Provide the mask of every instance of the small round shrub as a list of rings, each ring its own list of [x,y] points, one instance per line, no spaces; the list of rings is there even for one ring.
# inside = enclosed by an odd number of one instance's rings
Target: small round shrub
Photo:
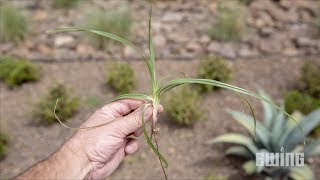
[[[207,34],[212,38],[219,41],[235,41],[240,40],[243,35],[244,34],[246,29],[246,25],[244,15],[244,9],[243,5],[239,2],[234,0],[230,1],[226,1],[222,0],[218,2],[217,9],[217,20],[213,26],[207,30]]]
[[[58,122],[55,116],[54,115],[54,109],[57,99],[59,99],[56,110],[56,113],[60,120],[65,121],[73,116],[78,109],[79,105],[79,98],[77,97],[71,97],[67,89],[63,84],[59,83],[51,87],[48,94],[41,100],[36,104],[34,111],[34,117],[44,124],[51,124],[55,122]]]
[[[219,57],[210,56],[201,60],[200,66],[198,68],[198,77],[200,78],[211,79],[216,80],[222,82],[227,82],[231,80],[231,70],[227,63],[223,58]],[[209,92],[213,90],[218,89],[218,87],[206,85],[197,85],[198,90],[202,93],[204,93]]]
[[[13,88],[22,84],[26,82],[33,81],[35,81],[39,79],[39,74],[37,69],[36,66],[29,61],[27,60],[20,60],[9,57],[0,57],[0,79],[2,79],[9,87]]]
[[[239,2],[245,4],[245,5],[249,5],[255,0],[239,0]]]
[[[20,10],[9,4],[8,3],[0,2],[0,41],[8,41],[17,43],[25,39],[26,36],[28,32],[28,26],[26,18],[22,15]]]
[[[127,93],[131,92],[133,90],[135,86],[134,76],[134,71],[130,65],[128,64],[119,63],[112,65],[112,67],[108,68],[106,84],[112,86],[110,87],[116,91],[116,92],[120,94]]]
[[[302,93],[298,91],[290,91],[285,94],[285,108],[288,113],[292,113],[297,110],[304,114],[307,114],[318,108],[320,108],[320,99],[315,98],[307,94]]]
[[[301,80],[304,85],[304,92],[314,97],[320,98],[320,62],[312,61],[305,61],[304,65],[302,69],[302,75]]]
[[[131,32],[132,24],[132,19],[128,8],[124,6],[121,6],[121,7],[110,9],[105,10],[101,8],[97,8],[92,10],[87,16],[84,21],[86,23],[83,25],[85,28],[103,31],[114,34],[120,37],[125,38],[127,39]],[[109,45],[113,43],[113,41],[111,41],[107,38],[94,34],[88,34],[88,38],[90,43],[95,47],[99,49],[104,49]]]
[[[202,114],[202,112],[200,104],[200,98],[201,98],[197,91],[191,89],[190,86],[181,86],[183,87],[179,87],[176,91],[172,93],[166,104],[166,109],[169,115],[171,120],[178,124],[187,126],[193,124],[201,118]]]
[[[53,0],[52,4],[54,8],[62,9],[67,10],[69,10],[77,6],[81,0]]]
[[[7,151],[7,142],[8,144],[7,140],[7,136],[4,134],[0,132],[0,160],[4,158]]]

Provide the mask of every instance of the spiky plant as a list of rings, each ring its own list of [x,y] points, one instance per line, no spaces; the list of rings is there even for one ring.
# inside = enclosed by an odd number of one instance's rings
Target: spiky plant
[[[246,158],[248,161],[243,164],[243,167],[248,174],[260,173],[270,177],[277,178],[289,177],[293,179],[313,179],[314,176],[310,168],[306,165],[303,167],[278,166],[270,167],[256,167],[256,153],[261,152],[280,153],[282,148],[286,152],[304,152],[304,157],[307,158],[320,155],[320,140],[309,140],[303,147],[304,139],[296,133],[299,132],[299,126],[302,128],[304,135],[308,135],[316,126],[320,124],[320,109],[316,110],[309,114],[303,117],[301,114],[294,117],[298,122],[298,126],[294,126],[286,119],[286,115],[282,112],[277,111],[273,106],[265,102],[262,102],[264,110],[264,121],[256,121],[256,131],[255,133],[251,122],[254,118],[254,117],[235,111],[229,111],[234,120],[235,120],[247,129],[250,135],[249,137],[241,134],[233,133],[229,133],[221,135],[209,141],[208,144],[225,143],[237,144],[236,146],[232,146],[226,150],[226,154],[240,156]],[[271,101],[270,97],[262,91],[260,91],[261,96]]]
[[[138,53],[145,62],[148,69],[149,74],[151,81],[151,95],[138,93],[134,94],[123,94],[113,99],[116,100],[125,99],[127,98],[143,100],[146,102],[141,108],[142,117],[144,116],[145,108],[152,106],[153,108],[153,123],[151,123],[151,136],[148,135],[144,121],[144,119],[142,118],[142,125],[143,133],[147,143],[158,157],[164,172],[164,167],[168,167],[168,164],[166,160],[163,155],[159,152],[157,143],[155,137],[154,139],[155,131],[154,127],[157,119],[157,110],[162,96],[171,89],[184,84],[201,84],[215,86],[226,89],[231,90],[237,93],[243,99],[245,98],[239,93],[257,98],[269,103],[277,109],[284,112],[287,116],[289,116],[294,122],[294,118],[283,110],[283,109],[276,105],[271,101],[257,94],[242,88],[210,79],[190,78],[175,79],[170,81],[165,82],[164,84],[160,84],[156,76],[155,63],[155,54],[154,47],[151,35],[151,12],[150,10],[149,27],[148,25],[149,32],[148,30],[149,41],[148,45],[149,49],[149,58],[143,52],[130,42],[120,37],[110,33],[97,30],[86,29],[80,28],[76,28],[56,29],[51,32],[85,32],[94,34],[102,36],[113,40],[121,43],[132,48],[136,52]],[[156,145],[152,142],[155,141]]]

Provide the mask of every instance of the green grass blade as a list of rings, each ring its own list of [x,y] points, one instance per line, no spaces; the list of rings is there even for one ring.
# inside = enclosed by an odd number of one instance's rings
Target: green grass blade
[[[251,113],[253,117],[254,125],[254,132],[253,130],[255,139],[256,141],[256,130],[257,122],[255,114],[253,107],[252,107],[250,102],[242,95],[240,93],[236,92],[236,93],[241,99],[243,101],[249,106]]]
[[[149,45],[150,61],[149,61],[151,69],[150,75],[151,74],[152,87],[152,91],[153,95],[155,95],[158,88],[156,77],[155,68],[155,55],[153,42],[151,34],[151,29],[152,13],[152,8],[151,6],[150,10],[148,26],[148,31]]]
[[[152,97],[149,96],[144,94],[123,94],[121,95],[120,95],[114,98],[113,101],[115,101],[123,99],[137,99],[145,101],[148,100],[146,101],[151,101],[153,100]]]
[[[142,110],[142,125],[143,133],[147,143],[149,146],[154,152],[158,157],[161,162],[163,163],[165,168],[169,167],[168,166],[168,163],[164,157],[162,155],[157,149],[152,142],[147,132],[144,120],[144,113],[146,109],[148,106],[149,105],[145,105]]]
[[[152,68],[148,60],[142,52],[134,45],[130,42],[125,39],[122,38],[110,33],[96,30],[93,30],[81,28],[63,28],[61,29],[56,29],[48,31],[49,32],[57,33],[60,32],[85,32],[92,33],[98,35],[114,40],[132,48],[135,51],[143,58],[148,68],[151,77],[152,75],[153,77],[154,68]]]
[[[209,79],[189,78],[184,78],[180,79],[176,79],[169,82],[165,85],[159,88],[157,94],[159,97],[169,90],[180,85],[187,84],[201,84],[215,86],[226,89],[230,90],[247,95],[251,96],[268,103],[272,105],[273,107],[279,111],[283,112],[287,117],[292,120],[299,129],[302,135],[304,140],[304,145],[305,143],[305,138],[304,133],[302,129],[294,118],[282,108],[278,106],[268,99],[260,95],[247,90],[239,87],[224,83],[214,80]]]

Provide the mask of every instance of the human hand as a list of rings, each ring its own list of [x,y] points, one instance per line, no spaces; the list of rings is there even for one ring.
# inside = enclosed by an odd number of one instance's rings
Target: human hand
[[[137,137],[142,134],[141,106],[144,102],[137,100],[125,99],[106,105],[97,111],[84,123],[82,127],[90,127],[106,123],[106,125],[88,130],[79,130],[67,143],[71,149],[81,156],[82,156],[82,162],[88,163],[90,172],[88,173],[87,178],[92,179],[102,179],[107,177],[112,174],[127,154],[132,154],[138,150],[138,144],[136,140],[127,136],[133,135]],[[152,115],[152,108],[148,107],[145,111],[144,116],[145,123],[149,120]],[[163,109],[162,106],[160,106],[157,111],[162,113]]]

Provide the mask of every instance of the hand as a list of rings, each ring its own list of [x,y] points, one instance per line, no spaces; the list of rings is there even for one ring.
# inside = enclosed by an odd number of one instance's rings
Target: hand
[[[137,140],[127,137],[133,134],[136,138],[142,134],[142,119],[141,106],[144,102],[136,100],[127,99],[119,101],[107,105],[95,112],[83,125],[85,127],[90,127],[105,123],[109,124],[89,130],[80,130],[70,139],[70,143],[75,143],[74,147],[75,147],[84,153],[89,163],[91,170],[87,177],[91,179],[100,179],[105,178],[112,174],[113,172],[119,165],[126,155],[135,153],[138,149],[138,145]],[[149,120],[152,115],[152,108],[148,107],[145,111],[144,116],[145,123]],[[162,105],[158,109],[159,113],[163,110]],[[133,109],[134,111],[129,114]]]
[[[103,124],[105,125],[90,129],[77,131],[75,135],[68,140],[58,151],[45,160],[35,165],[20,175],[15,178],[17,179],[100,179],[104,179],[113,173],[122,161],[126,155],[134,153],[138,150],[138,144],[136,140],[128,137],[131,135],[138,137],[142,134],[142,111],[141,107],[144,102],[138,100],[124,99],[107,105],[96,111],[81,127],[92,127]],[[146,123],[152,115],[153,107],[149,107],[145,109],[144,118]],[[162,106],[160,106],[157,111],[162,113],[163,109]]]

